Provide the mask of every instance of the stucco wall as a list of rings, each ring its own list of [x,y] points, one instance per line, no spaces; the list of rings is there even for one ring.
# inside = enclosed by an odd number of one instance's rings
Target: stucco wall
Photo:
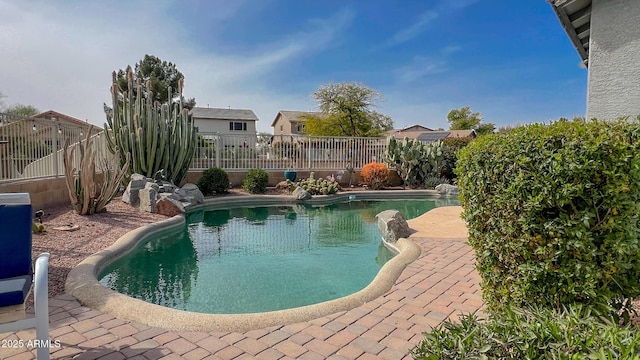
[[[194,118],[194,123],[198,130],[199,133],[210,133],[217,132],[221,134],[240,135],[250,135],[255,136],[256,132],[256,122],[252,120],[226,120],[208,119]],[[247,123],[247,130],[233,131],[229,131],[229,122],[240,122]]]
[[[627,115],[636,116],[640,114],[640,0],[592,0],[592,7],[590,41],[589,66],[587,106],[587,118],[612,119]]]

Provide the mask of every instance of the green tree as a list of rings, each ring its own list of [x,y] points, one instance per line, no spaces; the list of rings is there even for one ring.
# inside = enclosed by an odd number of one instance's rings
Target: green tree
[[[131,70],[133,74],[133,82],[135,85],[136,79],[141,79],[143,87],[143,91],[145,98],[151,91],[153,94],[153,100],[163,104],[181,99],[183,103],[183,108],[192,109],[196,104],[195,98],[185,99],[179,92],[179,80],[184,78],[183,74],[178,70],[176,65],[170,62],[164,61],[155,56],[146,54],[143,59],[136,63],[134,70],[128,65],[125,70],[120,69],[117,73],[117,83],[120,94],[127,91],[128,82],[127,73]],[[169,96],[168,87],[171,87],[171,96]],[[133,92],[137,91],[134,87]]]
[[[482,123],[482,115],[478,112],[472,112],[470,106],[465,106],[459,109],[453,109],[448,113],[447,118],[450,125],[450,130],[474,130],[478,136],[494,132],[496,126],[492,123]]]
[[[311,96],[315,99],[318,104],[320,111],[320,115],[303,115],[306,120],[305,131],[309,135],[332,136],[359,136],[372,137],[381,136],[384,132],[393,128],[393,120],[388,116],[377,112],[373,110],[376,104],[383,99],[381,94],[377,91],[359,83],[339,83],[320,86]]]
[[[31,105],[15,104],[5,108],[3,112],[6,114],[15,118],[20,118],[31,117],[36,115],[41,112],[35,107]]]

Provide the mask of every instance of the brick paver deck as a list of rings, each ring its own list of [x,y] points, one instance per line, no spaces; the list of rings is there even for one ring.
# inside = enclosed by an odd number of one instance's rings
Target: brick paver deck
[[[191,332],[174,332],[119,320],[110,315],[82,306],[70,295],[62,295],[50,300],[51,341],[59,341],[60,347],[51,347],[51,359],[138,359],[142,360],[163,359],[398,359],[411,359],[407,352],[422,339],[422,332],[461,312],[473,312],[482,307],[479,277],[475,270],[473,253],[465,238],[412,238],[422,249],[421,257],[407,267],[391,290],[383,296],[359,307],[306,322],[238,333],[218,332],[209,333]],[[35,329],[16,333],[0,333],[0,359],[14,360],[35,359],[35,349],[27,347],[28,341],[35,338]],[[7,347],[15,343],[9,340],[24,340],[24,346]]]

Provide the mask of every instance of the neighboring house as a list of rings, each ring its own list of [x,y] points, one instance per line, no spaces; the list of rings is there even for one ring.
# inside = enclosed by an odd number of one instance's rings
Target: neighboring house
[[[432,129],[428,128],[421,125],[414,125],[399,129],[393,129],[385,133],[386,136],[393,136],[398,139],[402,139],[405,137],[412,139],[416,138],[423,133],[428,132],[435,131]]]
[[[446,138],[475,138],[476,134],[474,130],[454,130],[438,131],[419,125],[414,125],[403,129],[395,129],[387,132],[387,136],[392,136],[397,139],[401,140],[405,138],[412,139],[416,139],[426,144],[427,144]]]
[[[587,118],[614,119],[621,116],[636,116],[640,114],[640,53],[640,1],[636,0],[548,0],[566,32],[588,70]]]
[[[321,113],[315,112],[292,111],[284,110],[280,110],[277,114],[271,125],[274,129],[274,135],[297,135],[304,134],[306,120],[302,115],[317,115]]]
[[[198,133],[202,134],[205,139],[215,136],[214,134],[223,135],[224,141],[222,145],[226,148],[239,146],[248,147],[255,147],[256,143],[256,123],[259,119],[252,110],[241,109],[207,108],[195,107],[190,111],[195,125],[198,129]]]

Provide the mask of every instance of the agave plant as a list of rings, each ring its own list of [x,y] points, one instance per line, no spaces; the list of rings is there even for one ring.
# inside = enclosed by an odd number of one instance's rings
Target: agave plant
[[[116,194],[129,166],[130,158],[126,153],[124,165],[119,169],[119,154],[117,150],[115,156],[107,158],[103,157],[98,159],[101,176],[96,172],[96,159],[98,155],[93,140],[91,128],[87,132],[84,140],[79,141],[70,148],[70,138],[66,139],[63,152],[63,159],[65,171],[65,179],[71,203],[77,213],[81,215],[90,215],[96,213],[104,212],[108,203],[113,199]],[[79,168],[74,167],[73,161],[77,150],[79,150]]]

